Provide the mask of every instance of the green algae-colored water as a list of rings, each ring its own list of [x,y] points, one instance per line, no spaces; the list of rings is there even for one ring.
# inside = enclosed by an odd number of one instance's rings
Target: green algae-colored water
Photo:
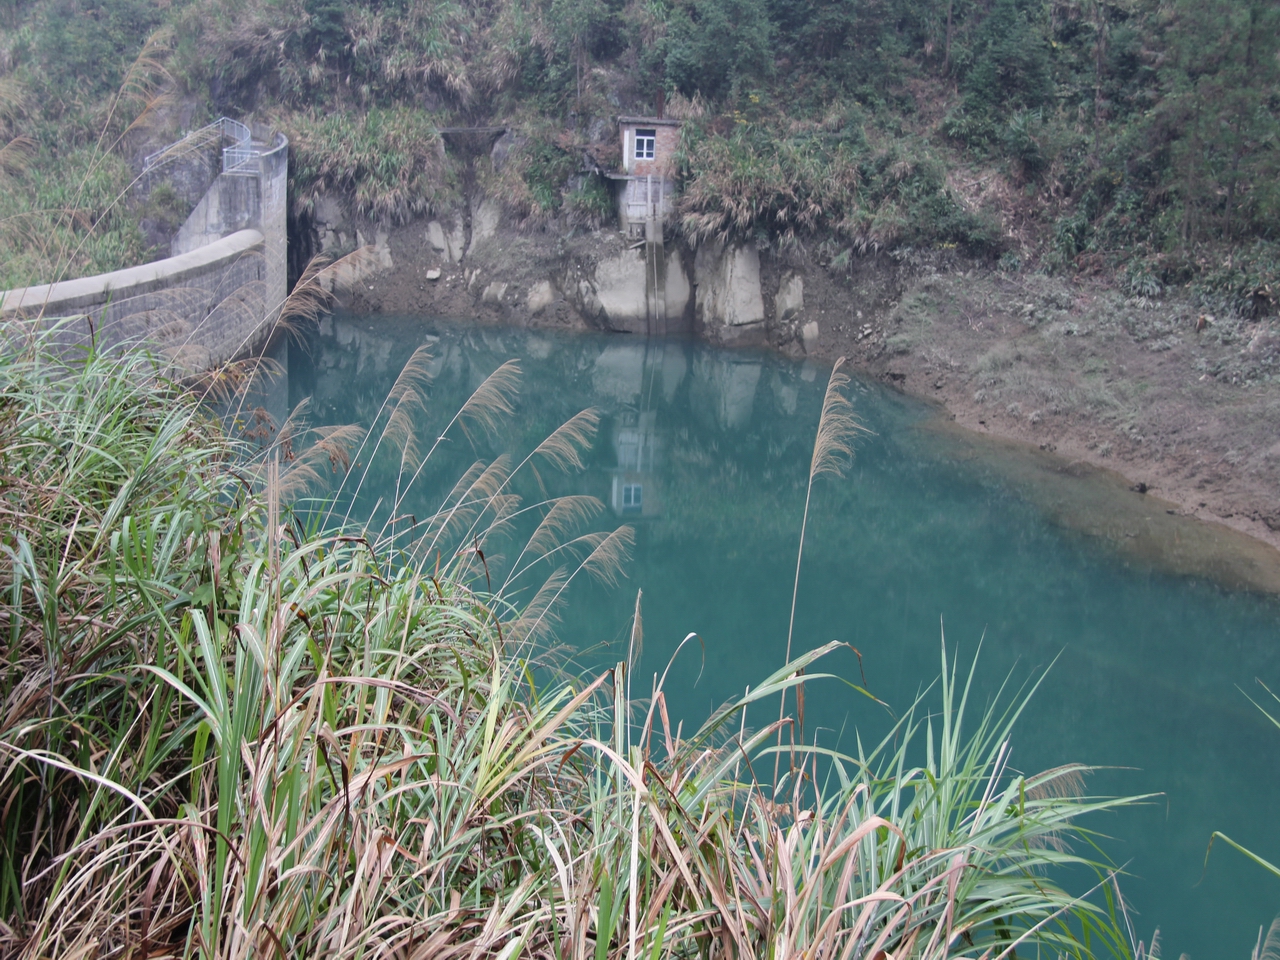
[[[1159,927],[1164,957],[1247,958],[1259,928],[1280,913],[1280,882],[1221,844],[1204,865],[1209,836],[1217,828],[1274,860],[1280,856],[1280,734],[1247,699],[1268,696],[1256,681],[1280,685],[1280,557],[1250,540],[1166,512],[1166,504],[1128,491],[1117,477],[952,430],[933,409],[872,383],[854,380],[849,393],[866,428],[846,478],[820,478],[815,488],[794,636],[797,650],[838,638],[858,648],[869,689],[900,712],[938,675],[941,632],[966,662],[981,647],[980,694],[989,698],[1010,673],[1020,681],[1054,664],[1014,735],[1012,766],[1029,771],[1076,760],[1103,767],[1088,784],[1091,793],[1162,793],[1150,805],[1094,819],[1108,853],[1132,874],[1123,881],[1136,937],[1148,942]],[[337,316],[325,320],[309,354],[291,350],[289,400],[310,396],[312,423],[369,422],[413,349],[431,343],[433,379],[422,434],[426,443],[484,377],[506,359],[519,358],[523,373],[517,412],[501,435],[446,440],[403,505],[406,514],[427,515],[474,457],[526,452],[574,412],[591,405],[604,415],[586,470],[571,477],[541,476],[550,493],[591,493],[606,503],[598,526],[634,525],[637,540],[621,586],[607,589],[584,579],[571,585],[558,633],[588,669],[623,657],[637,589],[643,590],[644,648],[640,676],[663,670],[681,638],[698,633],[672,670],[666,688],[677,718],[695,726],[712,707],[771,673],[782,661],[810,450],[828,370],[817,365],[678,342],[550,334],[422,319]],[[878,740],[891,722],[885,710],[830,682],[808,689],[806,727],[828,746]],[[373,469],[355,513],[376,518],[393,490],[390,470]],[[841,653],[827,667],[861,683],[857,659]]]

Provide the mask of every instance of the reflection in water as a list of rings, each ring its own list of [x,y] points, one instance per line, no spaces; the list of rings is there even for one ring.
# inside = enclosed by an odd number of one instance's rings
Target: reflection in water
[[[611,483],[610,505],[619,516],[655,517],[661,512],[657,460],[658,444],[656,426],[656,410],[641,410],[619,416],[613,432],[613,444],[617,460]]]
[[[838,638],[860,649],[871,689],[900,712],[937,673],[939,616],[945,618],[948,640],[968,657],[983,636],[980,696],[991,696],[1010,673],[1018,680],[1055,663],[1019,727],[1011,763],[1024,771],[1076,760],[1108,767],[1089,781],[1097,793],[1164,792],[1162,801],[1094,824],[1117,839],[1104,845],[1132,874],[1125,886],[1143,940],[1159,925],[1167,956],[1247,956],[1257,927],[1280,911],[1280,882],[1218,848],[1204,872],[1205,848],[1212,828],[1274,855],[1280,800],[1280,739],[1241,694],[1258,678],[1280,683],[1280,604],[1271,596],[1221,588],[1279,583],[1275,553],[1246,545],[1231,532],[1164,513],[1157,500],[1129,493],[1108,474],[1083,471],[1036,452],[954,434],[921,404],[856,379],[851,386],[857,412],[872,432],[861,440],[849,479],[816,486],[795,628],[800,649]],[[311,394],[313,415],[322,423],[370,422],[410,352],[429,341],[434,355],[428,436],[500,362],[519,356],[526,377],[509,436],[450,440],[404,510],[424,517],[476,456],[523,455],[575,412],[594,405],[604,418],[586,470],[573,477],[540,477],[549,493],[591,493],[638,533],[627,586],[614,590],[575,584],[559,636],[582,649],[626,637],[635,589],[644,590],[645,651],[639,673],[662,671],[680,638],[696,630],[704,645],[687,652],[667,681],[673,720],[698,721],[708,709],[775,670],[781,661],[807,467],[827,372],[812,364],[679,343],[590,336],[572,337],[405,319],[328,318],[308,355],[292,351],[291,401]],[[873,742],[887,729],[886,715],[833,684],[813,684],[807,698],[807,722],[826,746]],[[367,512],[394,487],[394,476],[372,469],[360,505]],[[856,678],[853,655],[829,668]]]

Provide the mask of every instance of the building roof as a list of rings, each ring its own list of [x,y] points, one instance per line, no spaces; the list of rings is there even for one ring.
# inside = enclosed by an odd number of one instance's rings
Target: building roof
[[[620,116],[616,119],[619,124],[630,125],[659,126],[678,126],[682,125],[682,121],[674,119],[658,118],[652,117]]]

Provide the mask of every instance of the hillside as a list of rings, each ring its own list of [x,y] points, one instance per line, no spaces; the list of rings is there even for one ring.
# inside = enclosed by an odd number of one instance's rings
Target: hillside
[[[1011,272],[1102,275],[1141,298],[1178,286],[1211,311],[1251,317],[1275,313],[1280,211],[1280,8],[1263,0],[634,0],[496,0],[469,4],[316,0],[174,0],[28,0],[0,12],[0,163],[5,285],[115,266],[147,256],[181,210],[163,190],[144,198],[128,187],[146,148],[221,114],[273,122],[293,140],[294,205],[303,218],[324,196],[345,200],[357,215],[391,226],[449,204],[478,186],[502,200],[507,216],[524,228],[591,226],[609,217],[609,198],[597,171],[615,166],[618,148],[612,117],[625,112],[683,116],[681,227],[689,238],[732,235],[776,248],[799,244],[828,267],[892,250],[955,249]],[[502,160],[463,165],[442,149],[439,127],[488,124],[507,126]]]

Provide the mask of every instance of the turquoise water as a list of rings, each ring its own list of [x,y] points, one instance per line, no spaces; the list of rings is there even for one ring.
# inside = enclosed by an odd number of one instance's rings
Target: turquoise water
[[[872,383],[854,380],[850,393],[866,428],[846,478],[821,478],[815,487],[794,635],[797,651],[837,638],[857,647],[870,690],[899,711],[938,675],[941,632],[966,661],[981,648],[981,694],[989,697],[1009,673],[1020,680],[1054,665],[1015,733],[1011,763],[1027,772],[1075,760],[1104,767],[1090,781],[1091,793],[1164,794],[1147,806],[1094,820],[1109,854],[1132,874],[1123,882],[1137,937],[1148,942],[1158,926],[1165,957],[1246,958],[1261,926],[1280,913],[1280,882],[1221,845],[1204,865],[1210,832],[1218,828],[1273,859],[1280,856],[1280,735],[1245,698],[1266,696],[1255,680],[1280,685],[1280,604],[1272,594],[1240,588],[1273,577],[1272,555],[1227,534],[1166,514],[1159,503],[1128,492],[1116,479],[949,431],[932,409]],[[676,342],[535,333],[402,318],[336,316],[326,320],[308,355],[291,351],[290,401],[310,395],[313,423],[369,422],[413,349],[432,343],[434,380],[421,433],[426,443],[479,382],[505,359],[520,358],[524,377],[515,415],[501,434],[445,441],[404,510],[425,516],[475,456],[526,452],[572,413],[592,405],[604,416],[586,471],[571,477],[542,476],[551,493],[588,492],[609,504],[598,524],[632,523],[637,539],[621,587],[574,582],[558,633],[588,668],[624,657],[636,590],[643,590],[644,648],[640,676],[664,669],[677,643],[692,631],[702,638],[678,659],[666,687],[677,718],[695,726],[712,708],[781,664],[811,443],[828,370],[815,365]],[[891,721],[885,711],[834,683],[808,690],[806,724],[827,746],[879,739]],[[389,472],[374,469],[355,510],[375,516],[393,492]],[[852,654],[840,654],[827,667],[861,682]]]

